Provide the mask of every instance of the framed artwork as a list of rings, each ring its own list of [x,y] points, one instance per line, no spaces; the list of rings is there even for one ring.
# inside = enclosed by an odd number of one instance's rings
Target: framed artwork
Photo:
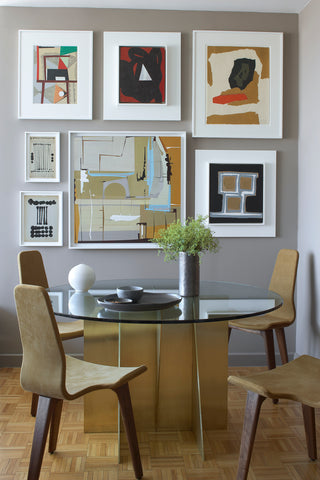
[[[60,182],[60,132],[25,132],[25,182]]]
[[[63,213],[62,206],[63,200],[63,196],[62,192],[56,191],[41,191],[27,192],[20,192],[20,215],[21,219],[20,236],[20,246],[63,246],[63,223],[62,219]]]
[[[138,248],[158,248],[156,244],[150,242],[159,230],[180,218],[185,218],[185,148],[186,136],[184,132],[69,132],[69,189],[69,248],[115,248],[119,249]]]
[[[276,237],[276,151],[196,150],[195,181],[195,213],[203,215],[208,217],[208,225],[218,237]]]
[[[181,34],[174,32],[104,32],[104,111],[103,116],[105,120],[181,120]]]
[[[283,33],[220,31],[193,31],[193,137],[250,138],[282,138],[283,80]]]
[[[18,117],[22,119],[92,119],[92,60],[93,32],[89,31],[25,30],[19,30],[19,84]]]

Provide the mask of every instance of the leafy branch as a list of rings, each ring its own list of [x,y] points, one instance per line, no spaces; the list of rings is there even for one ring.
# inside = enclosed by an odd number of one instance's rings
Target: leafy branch
[[[176,260],[180,252],[184,252],[190,255],[197,255],[200,257],[206,252],[210,252],[214,253],[218,251],[219,247],[219,240],[215,238],[209,227],[207,227],[204,223],[208,217],[199,215],[196,219],[192,217],[188,217],[183,225],[179,219],[174,223],[170,224],[167,228],[159,230],[158,234],[151,241],[158,244],[163,250],[165,262],[166,261]]]

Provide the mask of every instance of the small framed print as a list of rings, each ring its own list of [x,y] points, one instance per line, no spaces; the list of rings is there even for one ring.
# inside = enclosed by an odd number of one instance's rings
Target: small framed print
[[[60,182],[60,133],[44,132],[25,132],[25,182]]]
[[[104,32],[104,82],[103,116],[104,120],[181,120],[181,34],[177,32]]]
[[[62,219],[63,211],[63,196],[62,192],[37,191],[31,192],[20,192],[20,246],[63,246],[63,223]]]
[[[217,237],[276,237],[276,151],[197,150],[196,151],[195,185],[195,215],[208,216],[208,225],[215,233]]]
[[[93,31],[38,30],[19,30],[19,78],[18,118],[25,119],[92,119],[92,78],[93,44]]]

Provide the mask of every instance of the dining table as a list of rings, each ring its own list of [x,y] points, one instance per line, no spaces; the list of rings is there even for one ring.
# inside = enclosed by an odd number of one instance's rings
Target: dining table
[[[194,431],[200,453],[205,459],[205,431],[226,428],[227,424],[228,329],[228,320],[266,314],[282,306],[283,301],[280,295],[267,289],[238,283],[215,281],[200,281],[199,296],[183,297],[179,295],[178,279],[137,278],[121,280],[98,280],[88,292],[77,292],[68,284],[51,287],[48,291],[55,314],[71,320],[82,318],[84,322],[84,361],[117,366],[137,366],[143,364],[149,369],[130,384],[131,395],[137,431]],[[121,427],[120,416],[116,396],[107,390],[86,394],[84,401],[84,431],[89,432],[116,432],[120,438]],[[143,295],[138,302],[123,302],[117,297],[116,288],[126,286],[143,286]]]

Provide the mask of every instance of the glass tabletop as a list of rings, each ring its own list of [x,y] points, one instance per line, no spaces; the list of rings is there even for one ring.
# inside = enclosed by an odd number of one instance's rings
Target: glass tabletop
[[[114,280],[97,281],[87,293],[77,293],[67,284],[49,288],[48,292],[52,302],[54,313],[59,316],[106,322],[143,324],[197,323],[220,321],[249,317],[264,314],[281,307],[283,301],[281,296],[269,290],[249,285],[225,282],[212,282],[206,281],[200,282],[200,294],[196,297],[180,297],[178,290],[178,280],[170,279],[127,279],[126,281]],[[144,293],[138,303],[126,304],[115,303],[116,297],[116,288],[123,285],[140,286],[144,288]]]

